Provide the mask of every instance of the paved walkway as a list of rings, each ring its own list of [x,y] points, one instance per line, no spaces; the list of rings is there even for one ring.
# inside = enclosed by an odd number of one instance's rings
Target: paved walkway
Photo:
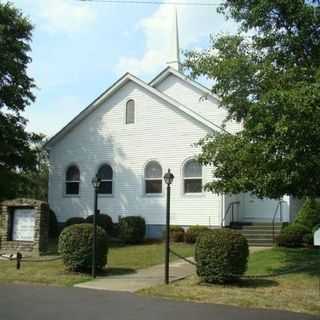
[[[151,287],[160,284],[164,282],[164,265],[162,264],[151,267],[144,269],[137,270],[137,272],[131,274],[115,276],[99,277],[97,279],[75,285],[77,287],[92,289],[115,291],[122,291],[133,292],[137,291],[141,289]],[[195,266],[181,260],[174,262],[170,263],[170,281],[175,281],[183,278],[195,272]]]
[[[114,292],[93,290],[74,288],[61,288],[57,287],[16,285],[0,285],[0,320],[68,320],[72,319],[77,320],[170,320],[174,320],[178,319],[185,320],[286,320],[315,320],[320,318],[303,314],[272,310],[252,309],[248,309],[222,305],[192,303],[188,302],[180,302],[140,296],[134,294],[123,292]]]
[[[160,284],[164,283],[164,265],[163,264],[139,270],[135,273],[124,275],[102,277],[98,277],[97,279],[75,285],[77,287],[91,289],[115,291],[120,291],[133,292]],[[195,272],[195,266],[192,265],[182,260],[179,260],[174,262],[170,263],[170,281],[175,281],[183,278]],[[269,248],[263,247],[250,247],[250,253],[254,252],[264,250]],[[193,260],[193,257],[188,259]]]

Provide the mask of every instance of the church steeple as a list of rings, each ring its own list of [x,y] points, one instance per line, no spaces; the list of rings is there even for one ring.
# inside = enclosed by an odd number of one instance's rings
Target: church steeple
[[[178,16],[177,9],[178,8],[174,7],[174,19],[173,28],[171,44],[170,59],[167,63],[169,66],[177,70],[177,71],[181,71],[180,51],[179,38],[179,33]]]

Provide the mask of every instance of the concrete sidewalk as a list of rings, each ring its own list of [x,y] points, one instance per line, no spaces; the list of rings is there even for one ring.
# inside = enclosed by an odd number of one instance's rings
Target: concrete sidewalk
[[[137,272],[131,274],[116,276],[99,277],[94,280],[82,283],[75,285],[76,287],[101,290],[118,291],[134,292],[139,290],[145,288],[151,287],[155,285],[162,284],[164,281],[164,265],[157,265],[144,269],[137,270]],[[170,263],[170,281],[175,281],[184,278],[189,275],[195,272],[195,266],[194,266],[182,260]]]
[[[160,265],[157,265],[144,269],[137,270],[135,273],[124,275],[111,276],[99,277],[94,280],[74,285],[76,287],[101,290],[133,292],[160,284],[164,283],[164,264]],[[195,266],[182,260],[178,260],[170,263],[170,281],[174,281],[185,278],[195,272],[196,270]],[[250,253],[267,249],[271,247],[250,247]],[[192,257],[188,260],[195,261]]]

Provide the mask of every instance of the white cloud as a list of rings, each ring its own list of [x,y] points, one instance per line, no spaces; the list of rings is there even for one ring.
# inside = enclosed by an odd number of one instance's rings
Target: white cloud
[[[170,60],[171,47],[174,42],[173,40],[174,6],[170,5],[162,5],[150,16],[141,20],[138,24],[138,29],[141,30],[145,38],[145,50],[143,55],[139,57],[135,56],[121,56],[115,70],[119,75],[128,71],[138,75],[152,75],[162,67],[165,67],[166,62]],[[215,34],[223,32],[233,32],[235,29],[235,24],[230,21],[226,21],[223,16],[218,14],[215,7],[187,6],[180,6],[178,9],[179,31],[180,39],[180,49],[184,50],[196,48],[205,43],[207,47],[209,39],[209,34]],[[169,2],[174,0],[166,0]],[[195,1],[202,2],[200,0]]]
[[[67,0],[16,0],[17,5],[22,7],[27,12],[31,12],[33,16],[37,18],[36,24],[44,30],[52,33],[61,31],[67,33],[71,33],[85,30],[88,26],[93,24],[96,20],[97,14],[92,4],[79,1]]]
[[[82,30],[95,21],[96,17],[95,11],[94,11],[92,6],[88,3],[81,3],[80,1],[56,0],[48,0],[44,1],[41,1],[40,12],[41,17],[46,21],[46,26],[49,31],[58,31],[73,32],[77,31]]]

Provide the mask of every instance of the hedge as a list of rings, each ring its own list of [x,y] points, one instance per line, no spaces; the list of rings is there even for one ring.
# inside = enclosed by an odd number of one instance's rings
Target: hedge
[[[210,283],[227,283],[236,281],[244,274],[247,268],[248,257],[249,255],[248,243],[245,237],[235,230],[227,229],[218,229],[203,233],[197,238],[195,249],[195,259],[197,263],[197,273],[201,280]]]
[[[119,238],[124,242],[130,244],[136,244],[141,243],[144,241],[146,230],[146,226],[144,218],[143,218],[139,216],[127,216],[129,217],[124,217],[119,220]]]
[[[96,219],[96,221],[97,225],[104,229],[109,236],[113,236],[114,232],[113,222],[111,217],[109,215],[105,214],[97,214]],[[86,218],[86,222],[89,223],[93,223],[93,215],[90,215]]]
[[[195,225],[197,226],[190,226],[185,233],[185,242],[187,243],[191,243],[191,244],[195,243],[197,239],[203,232],[207,232],[211,230],[207,227],[205,226],[201,226]]]
[[[75,271],[87,271],[91,268],[92,264],[93,227],[93,224],[82,223],[84,224],[76,224],[65,228],[61,233],[59,237],[58,250],[62,257],[65,266],[68,270]],[[98,226],[96,236],[96,266],[98,270],[103,268],[106,264],[107,260],[108,246],[107,234],[102,228]]]

